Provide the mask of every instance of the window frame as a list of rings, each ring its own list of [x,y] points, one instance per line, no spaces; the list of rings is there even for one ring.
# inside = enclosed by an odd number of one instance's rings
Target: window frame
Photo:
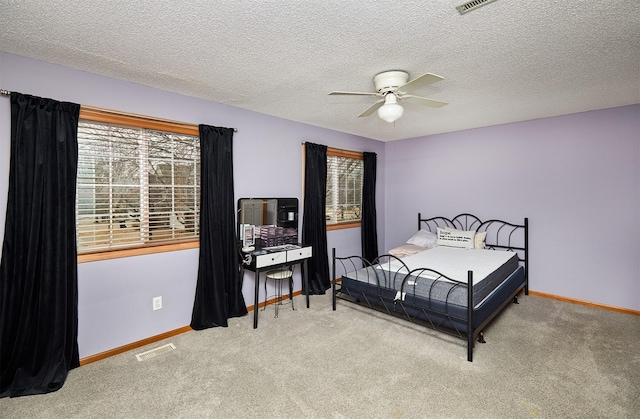
[[[355,159],[360,160],[364,160],[363,156],[363,152],[360,152],[327,147],[327,157],[341,157]],[[326,224],[326,231],[330,231],[350,228],[354,228],[361,227],[361,219],[356,221],[350,220],[348,221],[338,222],[334,224]]]
[[[198,125],[162,119],[87,106],[81,105],[79,118],[88,121],[122,125],[181,134],[191,135],[199,137],[199,129]],[[170,241],[163,243],[149,243],[138,246],[132,246],[120,249],[105,249],[89,251],[78,253],[77,258],[78,263],[112,259],[181,250],[199,248],[199,237],[189,239],[182,239],[178,242]]]

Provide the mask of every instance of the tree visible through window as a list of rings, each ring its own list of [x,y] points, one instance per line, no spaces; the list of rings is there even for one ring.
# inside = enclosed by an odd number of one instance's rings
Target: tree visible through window
[[[327,153],[327,180],[326,203],[326,217],[327,225],[346,223],[360,222],[362,213],[363,162],[361,153],[347,152],[328,148]]]
[[[78,146],[79,150],[77,192],[77,220],[78,252],[93,251],[197,239],[199,228],[200,162],[199,140],[197,136],[152,129],[85,120],[81,120],[78,129]]]

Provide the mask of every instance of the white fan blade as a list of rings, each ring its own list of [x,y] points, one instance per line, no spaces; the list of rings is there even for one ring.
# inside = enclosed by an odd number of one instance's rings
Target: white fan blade
[[[337,91],[333,91],[328,94],[330,95],[358,95],[363,96],[361,95],[368,96],[376,96],[379,94],[375,92],[353,92]]]
[[[409,95],[405,95],[400,98],[401,101],[411,103],[433,107],[438,108],[444,106],[448,104],[448,102],[441,101],[417,96]]]
[[[358,117],[364,117],[368,116],[372,114],[379,108],[384,104],[385,101],[386,100],[382,99],[376,102],[360,114]]]
[[[397,90],[408,93],[421,88],[442,80],[445,78],[431,73],[427,73],[408,82],[402,86],[399,86]]]

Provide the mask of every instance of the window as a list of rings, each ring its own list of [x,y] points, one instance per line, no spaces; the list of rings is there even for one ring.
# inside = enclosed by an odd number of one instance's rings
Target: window
[[[78,253],[97,252],[171,244],[197,240],[199,231],[200,166],[199,138],[196,127],[167,124],[153,124],[154,120],[99,111],[95,113],[82,111],[78,129],[77,222]]]
[[[362,209],[363,163],[362,153],[352,152],[327,148],[327,179],[326,202],[326,220],[328,228],[352,227],[360,224]]]

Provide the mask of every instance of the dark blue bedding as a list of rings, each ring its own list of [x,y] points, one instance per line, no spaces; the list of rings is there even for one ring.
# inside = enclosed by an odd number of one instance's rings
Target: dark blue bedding
[[[380,286],[375,282],[365,282],[361,278],[357,280],[350,278],[348,273],[342,276],[340,292],[384,310],[394,311],[400,314],[405,314],[442,325],[444,327],[454,328],[463,332],[467,333],[467,316],[466,303],[464,306],[434,299],[430,299],[409,293],[405,295],[404,301],[398,299],[397,290]],[[507,300],[509,300],[523,288],[525,283],[524,268],[520,266],[495,288],[492,294],[483,300],[480,304],[474,306],[473,329],[484,323]]]

